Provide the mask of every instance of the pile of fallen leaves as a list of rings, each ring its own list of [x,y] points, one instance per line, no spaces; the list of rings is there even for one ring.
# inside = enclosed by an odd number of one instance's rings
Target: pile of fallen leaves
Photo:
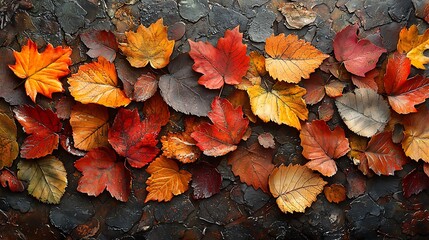
[[[49,44],[41,53],[31,38],[21,51],[3,50],[1,56],[8,65],[0,66],[4,83],[26,92],[33,103],[17,106],[15,93],[0,91],[0,96],[6,100],[0,106],[0,183],[14,191],[23,191],[25,187],[31,195],[43,202],[59,203],[67,187],[67,173],[62,162],[55,154],[60,145],[68,153],[81,157],[73,164],[81,174],[77,190],[95,197],[107,190],[115,199],[127,201],[132,190],[133,177],[129,168],[145,168],[150,177],[146,181],[148,194],[145,201],[170,201],[174,196],[188,191],[191,180],[194,199],[207,198],[219,192],[222,179],[215,166],[200,160],[204,156],[213,157],[226,156],[234,174],[244,183],[272,194],[282,212],[304,212],[323,190],[329,201],[338,202],[345,200],[345,188],[337,183],[328,187],[321,176],[330,177],[336,174],[337,168],[335,160],[347,154],[365,175],[392,175],[411,159],[424,161],[424,172],[429,175],[429,112],[423,103],[429,96],[429,78],[411,73],[412,67],[424,69],[429,60],[423,53],[429,46],[429,30],[420,36],[416,26],[404,28],[400,34],[396,52],[390,54],[384,62],[379,59],[386,50],[357,35],[358,26],[347,26],[335,36],[333,44],[335,58],[325,54],[295,35],[273,35],[267,39],[264,53],[248,52],[238,27],[226,31],[224,37],[219,39],[216,46],[206,42],[189,41],[190,51],[179,55],[170,61],[175,45],[174,37],[169,36],[161,18],[147,28],[140,24],[136,32],[125,32],[126,42],[119,44],[113,32],[93,31],[81,34],[81,40],[89,49],[87,54],[96,60],[82,65],[70,76],[72,50],[68,47],[54,47]],[[302,154],[309,161],[304,165],[275,166],[272,162],[276,146],[274,137],[269,133],[263,133],[252,139],[252,128],[262,121],[287,125],[300,131]],[[415,177],[408,176],[403,179],[404,196],[409,196],[423,190],[427,184],[413,184]],[[178,119],[170,120],[170,109],[185,114],[181,130],[165,127]],[[16,121],[22,126],[27,137],[18,145]],[[327,124],[336,111],[340,114],[345,125]],[[309,117],[308,105],[319,104],[318,116]],[[9,169],[20,154],[17,175]],[[118,49],[126,58],[117,56]],[[48,97],[40,101],[38,94]],[[188,164],[196,165],[189,172]]]

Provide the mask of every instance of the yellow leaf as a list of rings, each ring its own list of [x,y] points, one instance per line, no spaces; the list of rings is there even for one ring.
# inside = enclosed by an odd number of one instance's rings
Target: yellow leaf
[[[296,85],[281,82],[277,82],[273,87],[271,91],[267,91],[262,87],[258,85],[248,88],[247,92],[248,92],[250,98],[250,102],[253,113],[266,122],[271,120],[279,124],[286,124],[300,130],[301,128],[300,120],[306,120],[308,116],[308,111],[305,102],[302,97],[306,94],[306,90]]]
[[[16,140],[17,136],[17,130],[14,119],[10,117],[5,113],[0,113],[0,170],[4,168],[4,167],[8,167],[12,166],[13,159],[14,161],[18,155],[19,149],[18,144]]]
[[[127,38],[127,43],[120,43],[119,47],[126,56],[131,65],[138,68],[144,67],[149,63],[153,68],[158,69],[165,67],[169,63],[169,59],[174,49],[174,40],[168,40],[167,31],[167,27],[163,25],[163,19],[161,18],[156,23],[152,24],[147,28],[141,24],[138,28],[136,32],[126,32],[125,34]]]
[[[307,79],[310,77],[310,73],[314,72],[329,55],[323,53],[306,41],[298,39],[297,35],[291,35],[285,36],[283,33],[277,36],[271,35],[266,41],[265,51],[271,58],[266,58],[266,68],[271,76],[275,79],[292,83],[298,83],[302,78]]]
[[[152,200],[157,200],[158,202],[165,201],[170,201],[174,195],[179,195],[188,190],[188,184],[191,179],[192,175],[188,172],[184,170],[180,170],[176,162],[163,156],[161,156],[151,163],[146,170],[151,176],[147,179],[146,183],[147,185],[146,190],[149,192],[145,200],[145,202]]]
[[[242,90],[247,90],[247,88],[252,86],[255,85],[260,85],[261,83],[261,77],[262,77],[267,74],[266,73],[265,64],[265,60],[264,56],[259,53],[260,52],[252,51],[249,55],[250,58],[249,67],[246,74],[242,80],[243,81],[239,84],[235,85],[236,88]]]
[[[398,52],[402,53],[406,53],[408,58],[411,60],[411,64],[415,67],[421,69],[425,69],[424,63],[425,64],[429,63],[429,58],[424,55],[424,53],[429,47],[429,30],[426,30],[424,34],[420,35],[419,34],[418,30],[416,25],[412,25],[408,30],[405,26],[400,32],[397,47]]]
[[[46,203],[51,203],[58,204],[65,191],[67,184],[67,175],[66,171],[62,162],[56,158],[52,156],[48,156],[40,159],[28,161],[22,160],[18,163],[18,179],[30,182],[27,189],[29,194],[30,194],[39,200]]]
[[[74,147],[83,150],[88,151],[98,147],[109,146],[108,140],[108,136],[109,124],[108,122],[109,118],[107,108],[97,105],[93,104],[85,105],[77,103],[72,109],[70,120],[70,124],[72,128],[73,133]]]
[[[282,212],[287,213],[300,212],[304,212],[307,207],[310,207],[313,202],[316,201],[318,195],[322,192],[323,188],[327,183],[317,174],[312,172],[309,168],[299,165],[292,165],[286,166],[282,165],[274,169],[269,178],[269,187],[273,197],[277,198],[276,202]]]
[[[429,124],[427,124],[429,117],[429,111],[424,105],[419,108],[417,113],[407,115],[403,122],[404,127],[405,129],[404,134],[404,138],[402,141],[402,147],[406,155],[407,156],[416,161],[422,160],[427,163],[429,163]]]
[[[47,97],[52,98],[52,93],[57,92],[63,92],[64,90],[60,81],[59,78],[65,76],[70,72],[68,67],[72,64],[70,56],[72,52],[71,48],[67,47],[57,47],[55,48],[49,43],[43,53],[39,53],[37,46],[32,40],[28,39],[27,45],[23,46],[20,52],[13,51],[16,61],[16,65],[9,65],[10,68],[19,78],[26,79],[25,84],[26,93],[35,103],[36,101],[37,92]]]
[[[72,75],[68,80],[70,93],[75,99],[75,100],[85,104],[94,103],[114,108],[128,105],[131,101],[119,87],[118,89],[118,80],[114,64],[109,62],[103,57],[99,57],[97,62],[81,65],[78,72]]]

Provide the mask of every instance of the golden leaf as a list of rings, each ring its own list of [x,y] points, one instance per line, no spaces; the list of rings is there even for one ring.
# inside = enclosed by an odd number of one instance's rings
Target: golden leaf
[[[424,56],[424,52],[429,48],[429,30],[426,30],[424,34],[420,35],[419,34],[418,30],[416,25],[412,25],[408,30],[405,26],[400,32],[397,47],[398,52],[407,54],[406,56],[411,60],[411,64],[417,68],[421,69],[425,69],[424,63],[425,64],[429,63],[429,57]]]
[[[18,156],[19,148],[17,141],[16,142],[17,136],[17,128],[14,119],[10,117],[5,113],[0,113],[0,170],[4,168],[4,167],[8,167],[12,166],[12,163],[16,158]]]

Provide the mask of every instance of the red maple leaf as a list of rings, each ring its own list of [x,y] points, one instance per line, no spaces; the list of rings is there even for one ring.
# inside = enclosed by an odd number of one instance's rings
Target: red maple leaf
[[[225,37],[219,39],[216,48],[207,42],[194,42],[190,39],[189,42],[191,49],[189,54],[195,62],[193,68],[195,71],[204,74],[199,78],[198,83],[210,89],[220,89],[225,83],[234,85],[240,83],[245,75],[249,66],[250,58],[246,54],[247,47],[242,42],[242,33],[239,32],[239,28],[238,26],[232,30],[227,30],[225,33]]]
[[[77,189],[79,192],[86,193],[91,196],[98,196],[106,189],[112,196],[118,200],[125,202],[127,201],[131,190],[131,175],[129,170],[125,168],[124,163],[120,161],[117,161],[115,152],[111,148],[102,147],[100,148],[93,149],[82,158],[76,161],[74,165],[76,169],[82,172],[82,176],[79,180]]]
[[[170,117],[170,114],[168,106],[161,96],[161,95],[157,93],[149,99],[148,100],[144,102],[143,112],[146,117],[149,118],[149,121],[160,124],[162,126],[166,125],[169,121]]]
[[[124,109],[120,109],[117,114],[113,124],[108,133],[108,141],[119,155],[126,157],[127,162],[133,167],[140,168],[151,162],[158,154],[159,150],[156,146],[158,140],[156,139],[160,129],[159,123],[153,122],[148,119],[141,121],[137,109],[132,110]]]
[[[33,106],[24,105],[14,110],[15,116],[16,118],[23,127],[25,133],[30,134],[24,141],[21,147],[21,157],[30,159],[42,157],[52,153],[54,149],[58,149],[59,137],[59,132],[61,131],[62,125],[56,114],[51,109],[43,109],[39,106],[31,107]]]
[[[364,77],[366,73],[375,68],[377,62],[382,53],[386,52],[386,50],[373,44],[369,40],[365,39],[361,39],[359,40],[357,35],[358,27],[357,25],[352,25],[344,28],[344,29],[337,33],[333,41],[333,45],[335,57],[337,60],[343,63],[345,67],[349,72],[358,76]]]
[[[411,61],[405,55],[395,52],[391,58],[389,58],[383,81],[384,82],[385,90],[388,95],[388,100],[393,110],[401,114],[407,114],[413,112],[417,112],[415,105],[422,103],[429,97],[429,79],[422,76],[416,76],[407,80],[411,67]]]
[[[210,124],[205,122],[196,127],[194,132],[190,135],[197,141],[197,146],[202,150],[205,155],[212,156],[221,156],[226,154],[231,151],[235,150],[237,148],[236,144],[238,144],[248,128],[249,120],[243,117],[243,113],[241,107],[234,108],[232,104],[228,100],[216,97],[213,101],[211,105],[212,110],[207,115],[214,124]]]

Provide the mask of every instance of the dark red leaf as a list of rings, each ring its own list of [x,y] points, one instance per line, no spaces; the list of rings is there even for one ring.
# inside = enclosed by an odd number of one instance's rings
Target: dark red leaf
[[[209,198],[215,194],[220,192],[221,182],[222,184],[222,179],[221,175],[215,167],[205,162],[201,162],[201,163],[194,165],[189,169],[192,175],[192,183],[191,185],[193,189],[193,198],[198,199]]]
[[[429,188],[429,178],[424,172],[418,171],[414,169],[402,179],[402,186],[404,197],[409,198],[411,195],[420,193],[420,192]]]
[[[0,170],[0,185],[2,185],[2,187],[7,188],[7,187],[13,192],[20,192],[24,191],[24,187],[23,183],[19,180],[18,179],[14,172],[11,171],[7,169],[2,169],[4,170]]]

